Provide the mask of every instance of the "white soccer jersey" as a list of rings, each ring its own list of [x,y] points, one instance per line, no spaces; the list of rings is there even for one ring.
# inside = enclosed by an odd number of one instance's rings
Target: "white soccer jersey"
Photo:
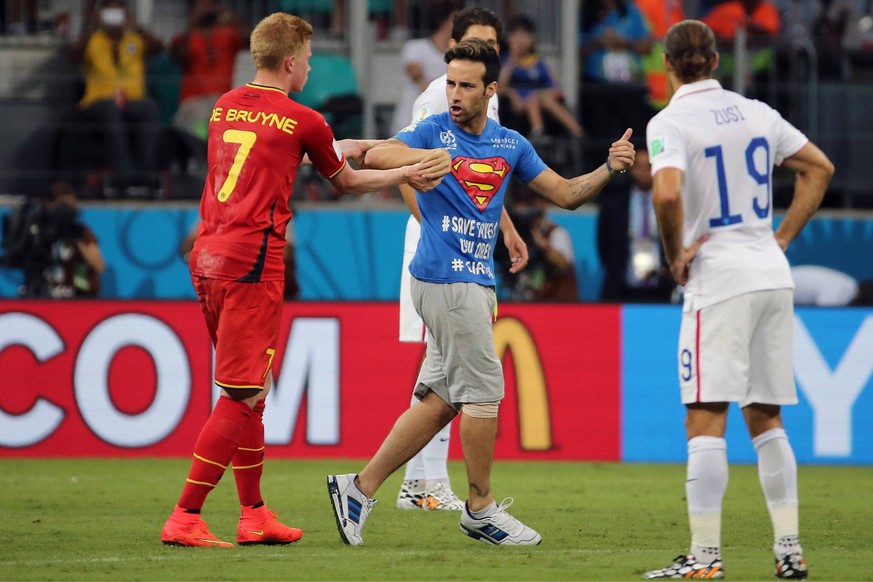
[[[682,198],[684,209],[684,246],[689,246],[703,235],[711,236],[701,247],[691,265],[688,284],[685,289],[686,309],[696,310],[750,291],[794,287],[788,263],[773,235],[772,216],[772,169],[786,158],[798,152],[809,140],[768,105],[723,89],[717,80],[706,80],[684,85],[674,94],[668,106],[649,122],[646,135],[653,175],[665,168],[676,168],[683,172]]]
[[[423,322],[414,308],[409,290],[411,276],[408,270],[409,263],[414,255],[420,236],[420,226],[414,216],[409,216],[404,243],[404,256],[402,265],[400,295],[400,330],[399,339],[403,342],[423,342],[426,334]],[[415,123],[432,115],[448,111],[448,101],[446,93],[446,81],[447,77],[444,73],[442,76],[434,79],[415,101],[413,106],[411,123]],[[487,116],[499,123],[498,98],[496,94],[489,100]]]

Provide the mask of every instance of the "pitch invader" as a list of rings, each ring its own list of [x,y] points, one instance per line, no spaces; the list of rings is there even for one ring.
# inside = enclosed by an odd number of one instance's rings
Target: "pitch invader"
[[[493,225],[499,223],[508,182],[512,174],[528,184],[532,190],[564,208],[575,209],[593,198],[614,176],[630,167],[635,157],[629,130],[610,147],[606,162],[592,172],[567,180],[545,165],[527,139],[487,118],[488,100],[496,93],[501,59],[486,41],[473,38],[460,42],[446,53],[448,112],[429,117],[367,152],[365,164],[379,168],[405,162],[417,148],[445,147],[452,157],[452,174],[430,193],[418,193],[417,201],[421,214],[421,240],[410,265],[412,302],[427,327],[427,354],[415,389],[419,401],[401,415],[375,455],[359,474],[328,475],[327,486],[340,536],[346,544],[362,545],[362,529],[375,502],[372,497],[382,483],[456,416],[460,415],[460,433],[468,481],[468,498],[459,522],[460,531],[475,539],[495,545],[536,545],[542,541],[538,532],[507,513],[513,499],[507,498],[498,506],[491,488],[491,473],[500,402],[504,394],[503,370],[494,347],[492,317],[496,303],[493,257],[497,228],[483,229],[491,238],[475,241],[489,244],[490,249],[482,259],[461,249],[462,233],[443,227],[455,217]],[[486,263],[487,270],[455,268],[459,265]]]
[[[464,506],[452,489],[448,472],[448,457],[451,434],[451,422],[435,435],[427,445],[406,464],[405,476],[396,500],[397,508],[407,510],[462,510]],[[411,214],[406,225],[400,287],[400,342],[424,343],[426,335],[424,324],[414,308],[410,292],[411,276],[408,269],[420,238],[420,214],[415,192],[411,187],[402,184],[399,189]],[[460,41],[470,38],[481,38],[499,52],[503,29],[501,21],[492,11],[472,6],[454,15],[449,49]],[[433,80],[414,102],[411,119],[412,124],[448,110],[446,94],[446,74]],[[526,266],[528,259],[527,247],[504,208],[501,215],[500,227],[504,235],[504,243],[509,251],[512,263],[510,273],[517,273]],[[495,93],[489,100],[487,116],[499,123],[498,98]],[[415,405],[419,400],[412,394],[411,405]]]

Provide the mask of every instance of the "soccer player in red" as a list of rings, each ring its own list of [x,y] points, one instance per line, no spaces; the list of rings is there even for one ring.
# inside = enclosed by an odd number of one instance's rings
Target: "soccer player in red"
[[[237,533],[239,544],[287,544],[300,540],[303,531],[282,524],[264,502],[259,489],[264,460],[263,402],[270,388],[272,359],[277,345],[283,296],[285,228],[292,215],[287,206],[295,176],[304,154],[341,193],[362,193],[405,182],[428,191],[450,170],[451,157],[445,150],[420,150],[418,163],[388,170],[357,170],[349,166],[322,115],[291,100],[286,94],[302,90],[309,72],[311,26],[299,17],[276,12],[259,23],[251,35],[251,51],[256,69],[254,81],[220,96],[210,118],[208,138],[208,174],[200,206],[202,222],[189,260],[192,280],[215,350],[215,381],[222,393],[194,446],[192,465],[177,505],[162,529],[162,542],[171,546],[232,547],[211,534],[199,514],[206,498],[231,464],[242,508]],[[371,142],[362,142],[356,153],[363,154]]]

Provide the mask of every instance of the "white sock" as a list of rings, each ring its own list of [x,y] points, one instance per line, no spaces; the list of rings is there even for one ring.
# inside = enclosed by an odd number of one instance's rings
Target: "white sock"
[[[407,462],[405,472],[404,481],[422,480],[422,484],[427,475],[425,465],[424,454],[423,450],[420,451]],[[418,403],[418,399],[413,395],[411,405]]]
[[[801,553],[798,537],[799,531],[797,480],[797,463],[791,446],[784,429],[770,429],[751,440],[758,456],[758,467],[759,477],[770,514],[774,532],[774,553],[780,558],[789,553]]]
[[[786,536],[777,539],[774,543],[774,554],[777,559],[781,559],[789,555],[794,553],[802,555],[803,551],[799,541],[798,536]]]
[[[421,479],[416,479],[412,480],[404,480],[403,485],[408,488],[411,493],[424,493],[426,490],[426,484],[425,480]]]
[[[714,561],[721,558],[720,548],[716,547],[703,547],[692,543],[690,550],[691,555],[693,555],[696,561],[705,564],[710,564]]]
[[[450,481],[447,477],[442,479],[426,479],[426,491],[430,491],[439,484],[442,484],[450,488]]]
[[[424,481],[426,476],[424,465],[424,458],[422,452],[419,452],[407,462],[405,471],[404,480],[407,481],[419,480]]]
[[[425,474],[428,481],[445,479],[447,482],[449,477],[447,467],[450,435],[451,431],[451,422],[444,427],[425,445],[420,454],[422,455]]]
[[[688,454],[686,494],[691,534],[691,552],[700,562],[710,562],[720,555],[720,542],[722,503],[728,482],[728,466],[726,452],[726,442],[724,438],[707,436],[699,436],[688,440]]]
[[[468,505],[465,505],[465,511],[467,511],[469,515],[475,519],[483,519],[487,517],[493,513],[497,508],[496,502],[492,502],[491,504],[484,508],[478,511],[474,511],[470,510]]]

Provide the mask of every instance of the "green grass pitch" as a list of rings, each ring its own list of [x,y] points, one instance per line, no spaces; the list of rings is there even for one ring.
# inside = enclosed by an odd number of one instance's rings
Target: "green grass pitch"
[[[345,547],[338,537],[326,492],[325,474],[360,470],[361,461],[267,461],[262,489],[268,502],[286,523],[305,529],[303,540],[291,546],[239,547],[224,550],[164,547],[159,532],[181,489],[189,463],[183,460],[1,460],[0,465],[0,542],[0,580],[639,580],[644,570],[665,566],[689,544],[684,498],[684,465],[576,463],[495,463],[493,487],[498,499],[510,495],[516,498],[511,513],[540,531],[544,543],[532,548],[491,547],[460,534],[455,513],[399,511],[393,505],[402,474],[398,472],[379,490],[379,500],[365,528],[363,547]],[[812,580],[869,580],[873,575],[873,498],[873,467],[803,466],[799,472],[801,501],[801,532]],[[723,519],[723,555],[728,580],[772,580],[771,527],[754,466],[732,466]],[[234,542],[238,507],[230,473],[208,499],[202,515],[217,536]],[[462,464],[453,463],[450,470],[458,492],[465,482]]]

